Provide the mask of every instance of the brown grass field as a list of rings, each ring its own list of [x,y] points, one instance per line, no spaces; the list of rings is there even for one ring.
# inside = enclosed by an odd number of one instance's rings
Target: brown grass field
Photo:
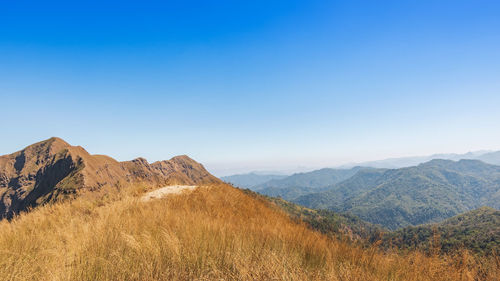
[[[417,281],[434,280],[500,280],[500,260],[498,256],[476,257],[465,252],[455,256],[427,256],[417,251],[406,254],[399,254],[395,252],[383,253],[375,247],[366,249],[342,241],[334,240],[293,221],[285,214],[267,202],[254,198],[225,184],[195,189],[193,192],[145,202],[138,200],[143,188],[131,188],[106,195],[82,196],[75,200],[44,206],[15,218],[11,221],[4,220],[0,222],[0,280],[244,280],[413,280]]]

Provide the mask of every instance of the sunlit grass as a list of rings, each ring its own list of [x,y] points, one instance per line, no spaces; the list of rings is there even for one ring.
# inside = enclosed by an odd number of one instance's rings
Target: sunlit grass
[[[376,247],[365,249],[346,243],[334,240],[294,222],[284,213],[269,207],[270,203],[253,198],[234,188],[222,185],[199,188],[193,192],[148,202],[140,202],[137,195],[141,189],[119,193],[110,197],[83,196],[75,200],[42,207],[11,220],[0,222],[0,280],[354,280],[498,280],[500,263],[498,256],[478,258],[464,252],[457,256],[427,256],[419,252],[414,252],[404,255],[380,252]]]

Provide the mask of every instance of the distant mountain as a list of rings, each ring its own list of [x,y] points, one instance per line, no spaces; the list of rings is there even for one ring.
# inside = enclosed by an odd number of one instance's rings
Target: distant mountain
[[[282,198],[289,201],[294,199],[308,194],[317,193],[326,190],[326,187],[320,188],[313,188],[305,186],[297,187],[285,187],[281,188],[275,187],[269,187],[255,190],[261,194],[273,197]]]
[[[191,184],[214,183],[221,181],[213,176],[200,164],[186,156],[178,156],[166,161],[160,161],[150,164],[143,157],[131,161],[119,162],[107,156],[99,155],[90,155],[86,150],[79,146],[72,146],[58,138],[52,138],[29,146],[22,150],[9,155],[0,156],[0,218],[9,217],[35,206],[65,198],[75,196],[78,192],[86,190],[98,190],[105,186],[118,186],[133,183],[138,183],[149,186],[157,186],[169,184]]]
[[[445,252],[450,252],[463,249],[465,248],[477,253],[490,254],[494,251],[498,253],[500,250],[500,211],[487,207],[483,207],[448,219],[440,223],[419,226],[417,227],[409,227],[387,234],[384,238],[384,244],[409,249],[419,249],[427,251],[439,250]]]
[[[293,202],[312,208],[319,209],[332,209],[341,210],[341,206],[344,202],[344,201],[362,194],[367,190],[376,187],[382,176],[389,169],[383,169],[367,168],[357,172],[355,175],[348,179],[332,186],[327,187],[326,191],[304,195],[293,200]]]
[[[241,174],[222,177],[220,178],[225,182],[230,183],[238,187],[244,188],[248,188],[254,190],[254,187],[269,181],[272,180],[278,180],[287,177],[286,175],[263,174],[253,173],[246,174]]]
[[[491,165],[477,160],[461,160],[457,162],[449,160],[434,160],[412,167],[397,169],[363,169],[349,179],[332,186],[326,191],[307,195],[296,198],[293,202],[312,208],[325,208],[342,212],[349,212],[367,221],[393,229],[408,226],[441,221],[453,216],[485,205],[496,208],[500,208],[500,166]]]
[[[500,165],[500,151],[495,151],[497,152],[492,152],[483,154],[477,157],[477,159],[482,161],[488,163],[496,165]]]
[[[332,185],[340,182],[351,177],[363,168],[361,167],[356,167],[349,169],[336,169],[326,168],[310,172],[293,174],[293,175],[280,179],[274,179],[254,187],[259,193],[275,197],[281,197],[287,200],[291,200],[300,196],[314,192],[319,192]]]
[[[487,163],[492,164],[500,164],[500,152],[480,151],[473,152],[469,152],[464,154],[449,153],[451,154],[436,154],[424,156],[417,156],[394,158],[364,162],[348,165],[344,165],[339,168],[349,168],[355,166],[360,166],[376,168],[382,168],[395,169],[399,168],[415,166],[435,159],[440,159],[457,161],[463,159],[480,160]]]

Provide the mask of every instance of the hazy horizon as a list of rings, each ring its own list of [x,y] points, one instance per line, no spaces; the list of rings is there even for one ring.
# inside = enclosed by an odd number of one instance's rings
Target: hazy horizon
[[[321,162],[316,159],[273,159],[269,161],[241,162],[219,163],[215,162],[204,162],[195,158],[194,160],[200,161],[210,172],[219,177],[240,174],[256,173],[265,174],[275,174],[290,175],[294,173],[306,172],[324,168],[349,168],[358,165],[371,162],[418,157],[429,157],[444,154],[454,154],[461,155],[469,153],[478,154],[500,151],[500,149],[483,149],[463,152],[441,152],[422,154],[395,155],[369,159],[368,158],[352,159],[349,161],[342,161],[334,158],[328,159],[321,159]],[[130,158],[120,158],[105,152],[96,152],[91,150],[84,144],[71,142],[65,139],[70,145],[77,146],[81,146],[87,150],[90,154],[99,155],[107,155],[119,161],[128,161],[139,157],[144,158],[150,163],[157,161],[166,160],[182,154],[168,155],[162,158],[148,158],[140,155],[140,151],[136,157]],[[0,156],[13,153],[22,149],[27,146],[46,139],[41,139],[20,146],[7,152],[0,152]]]
[[[426,1],[402,1],[254,1],[246,3],[190,1],[148,2],[141,5],[119,1],[72,3],[56,1],[29,4],[22,1],[3,3],[0,13],[0,96],[2,103],[0,154],[8,154],[35,142],[54,136],[61,137],[73,145],[81,145],[94,154],[105,154],[122,161],[142,156],[152,162],[186,154],[202,163],[218,175],[264,170],[280,170],[309,169],[399,157],[500,149],[500,79],[500,16],[500,3],[493,1]]]

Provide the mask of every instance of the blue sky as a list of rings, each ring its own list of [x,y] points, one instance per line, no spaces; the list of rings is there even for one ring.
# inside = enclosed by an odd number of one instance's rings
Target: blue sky
[[[150,161],[170,158],[178,154],[187,154],[204,164],[217,175],[254,170],[275,170],[308,167],[332,166],[348,162],[403,156],[488,149],[500,151],[500,2],[475,0],[351,1],[20,1],[0,2],[0,100],[2,104],[0,155],[13,152],[31,143],[56,135],[75,145],[83,145],[90,153],[107,154],[119,160],[128,160],[142,155]]]

